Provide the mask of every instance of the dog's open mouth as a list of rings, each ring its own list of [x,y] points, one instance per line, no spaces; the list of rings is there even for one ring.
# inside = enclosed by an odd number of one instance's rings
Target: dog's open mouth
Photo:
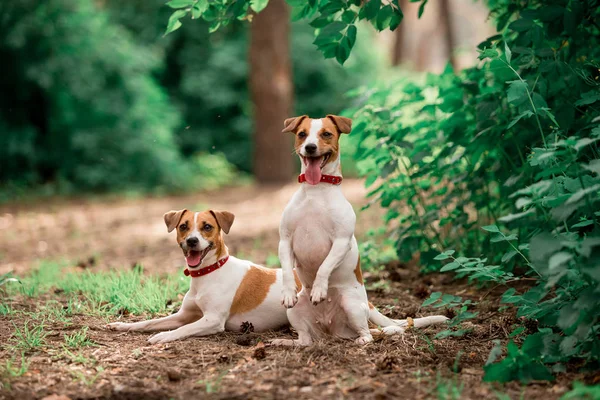
[[[186,255],[186,260],[189,267],[193,268],[199,266],[202,262],[205,257],[212,248],[212,244],[208,245],[205,249],[200,251],[194,250],[190,250],[187,256]]]
[[[305,166],[305,174],[306,180],[309,184],[314,185],[318,184],[320,182],[322,174],[321,170],[324,167],[331,156],[331,152],[315,157],[302,157],[303,162]]]

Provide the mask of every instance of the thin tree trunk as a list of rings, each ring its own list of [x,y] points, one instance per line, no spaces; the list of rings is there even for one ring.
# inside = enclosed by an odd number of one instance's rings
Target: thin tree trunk
[[[403,40],[406,24],[406,14],[402,21],[399,25],[394,32],[394,43],[392,53],[392,66],[397,66],[401,64],[403,60]],[[402,11],[406,13],[407,7],[407,0],[401,0],[398,2]]]
[[[455,38],[453,30],[453,25],[449,9],[449,0],[440,0],[440,22],[442,26],[441,28],[443,33],[444,39],[448,53],[448,57],[452,66],[456,71],[457,65],[456,59],[454,54],[455,42]]]
[[[289,9],[284,0],[271,0],[266,8],[254,18],[251,24],[251,38],[249,54],[250,66],[250,86],[254,117],[254,176],[259,183],[275,183],[289,181],[293,174],[294,163],[292,141],[291,135],[281,133],[284,120],[292,115],[293,90],[289,44]]]

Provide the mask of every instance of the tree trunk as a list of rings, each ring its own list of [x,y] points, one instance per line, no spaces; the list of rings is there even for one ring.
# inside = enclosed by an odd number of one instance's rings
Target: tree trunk
[[[399,25],[394,32],[394,43],[392,53],[392,66],[397,66],[401,64],[403,60],[403,38],[404,34],[407,30],[405,29],[406,23],[405,24],[406,14],[402,21]],[[402,11],[406,13],[407,7],[407,0],[400,0],[398,3]]]
[[[249,54],[250,66],[250,88],[253,105],[254,121],[254,176],[259,183],[274,183],[289,182],[293,174],[294,164],[292,140],[291,135],[281,133],[284,120],[292,115],[293,89],[289,45],[290,18],[288,5],[282,0],[271,0],[266,8],[255,16],[251,24],[251,38]]]
[[[450,62],[454,69],[456,70],[457,66],[456,58],[454,54],[455,40],[453,29],[453,25],[449,9],[449,0],[440,0],[440,21],[441,27],[446,45]]]

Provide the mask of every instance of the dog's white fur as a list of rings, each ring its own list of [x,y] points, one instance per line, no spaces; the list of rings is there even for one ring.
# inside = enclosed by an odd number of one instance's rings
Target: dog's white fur
[[[373,341],[372,333],[369,328],[369,321],[379,326],[384,334],[402,333],[408,325],[407,320],[396,320],[386,317],[369,304],[364,284],[358,281],[354,271],[359,258],[359,252],[354,233],[356,218],[353,208],[343,195],[340,186],[323,183],[315,185],[303,183],[285,208],[280,225],[279,255],[283,273],[283,305],[288,308],[288,319],[298,333],[298,340],[281,339],[272,341],[273,345],[310,345],[314,339],[330,334],[342,338],[353,338],[359,345]],[[300,156],[308,156],[304,147],[309,143],[320,144],[317,135],[323,124],[322,119],[311,119],[309,135],[297,151]],[[322,174],[341,176],[339,152],[337,157],[322,168]],[[413,319],[415,328],[446,321],[444,315]],[[295,265],[303,289],[297,295],[293,272]],[[306,168],[305,164],[301,162],[303,174]],[[322,154],[320,147],[316,154]]]
[[[228,261],[220,268],[206,275],[190,279],[190,288],[184,297],[182,305],[177,313],[163,318],[133,323],[116,322],[108,325],[109,329],[120,331],[166,331],[154,335],[147,340],[151,343],[164,343],[182,339],[192,336],[204,336],[219,333],[225,330],[232,331],[240,331],[243,322],[251,322],[256,332],[279,328],[288,324],[285,308],[281,306],[282,273],[280,269],[276,270],[276,280],[270,287],[262,303],[255,308],[247,312],[230,315],[234,297],[239,287],[243,284],[245,276],[251,268],[264,268],[248,261],[229,256]],[[194,214],[195,225],[187,237],[196,237],[200,239],[200,250],[205,249],[210,243],[199,234],[198,221],[198,213]],[[196,270],[215,263],[217,259],[216,249],[212,249],[205,257],[199,266],[189,270]]]

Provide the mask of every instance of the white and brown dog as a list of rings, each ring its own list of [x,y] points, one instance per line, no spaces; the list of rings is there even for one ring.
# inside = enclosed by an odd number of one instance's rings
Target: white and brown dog
[[[149,343],[164,343],[182,339],[192,336],[205,336],[225,331],[240,331],[243,323],[250,322],[256,332],[279,328],[289,324],[286,315],[286,309],[281,305],[282,279],[282,269],[268,269],[247,261],[230,256],[222,236],[222,232],[228,233],[234,220],[234,214],[224,211],[191,212],[187,210],[169,211],[163,216],[169,232],[177,229],[177,242],[183,251],[188,267],[184,273],[191,277],[190,288],[183,300],[182,305],[177,313],[163,318],[133,323],[112,323],[108,325],[109,329],[121,331],[165,331],[148,338]]]
[[[339,185],[342,180],[339,145],[340,135],[351,131],[351,119],[329,114],[326,118],[317,119],[301,116],[285,120],[283,132],[295,133],[295,150],[301,160],[300,187],[286,207],[280,225],[279,256],[283,271],[283,305],[288,308],[288,319],[298,333],[298,340],[281,339],[273,341],[273,345],[310,345],[314,339],[323,337],[327,334],[342,338],[351,338],[361,345],[373,341],[369,321],[380,327],[384,334],[402,333],[409,324],[408,320],[393,320],[383,315],[369,303],[362,277],[358,248],[354,233],[356,216],[351,205],[344,196]],[[414,327],[421,327],[446,321],[443,315],[413,319]],[[297,295],[294,267],[301,282],[302,291]]]

